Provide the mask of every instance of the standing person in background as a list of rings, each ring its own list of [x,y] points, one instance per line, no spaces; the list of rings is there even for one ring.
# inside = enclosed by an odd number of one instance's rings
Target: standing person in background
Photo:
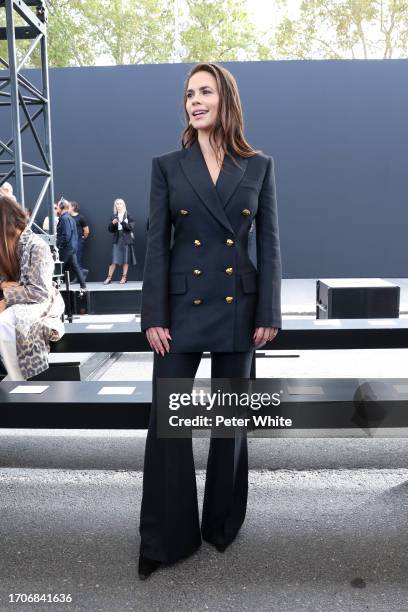
[[[71,205],[69,211],[71,215],[74,219],[76,223],[78,240],[77,247],[77,252],[76,252],[78,264],[82,271],[85,280],[88,273],[88,270],[84,268],[82,259],[85,243],[90,233],[89,227],[86,220],[84,216],[80,211],[80,204],[75,201],[71,201],[70,204]]]
[[[42,228],[44,231],[49,232],[50,230],[49,216],[46,216],[43,221]],[[58,213],[58,203],[55,203],[53,207],[54,210],[55,224],[57,226],[59,216]]]
[[[78,243],[77,254],[77,259],[81,269],[83,268],[82,261],[83,253],[85,242],[90,234],[90,230],[87,222],[84,216],[80,211],[80,204],[75,201],[71,201],[70,215],[74,218],[77,226]]]
[[[64,272],[67,270],[75,272],[74,273],[79,280],[81,289],[86,289],[85,279],[78,264],[76,253],[77,245],[77,233],[76,224],[69,212],[70,208],[70,202],[62,198],[59,204],[59,219],[57,227],[57,246],[59,250],[60,259],[64,264]]]
[[[114,212],[108,227],[109,231],[113,233],[113,239],[112,262],[109,267],[108,275],[104,282],[105,285],[112,283],[112,277],[117,265],[123,265],[123,273],[119,284],[125,284],[127,281],[128,267],[137,263],[133,247],[134,243],[134,235],[133,231],[134,225],[134,220],[132,216],[128,214],[125,201],[121,198],[114,200]]]
[[[13,186],[8,182],[4,182],[0,187],[0,189],[3,194],[8,196],[15,201],[16,201],[16,199],[13,193]]]

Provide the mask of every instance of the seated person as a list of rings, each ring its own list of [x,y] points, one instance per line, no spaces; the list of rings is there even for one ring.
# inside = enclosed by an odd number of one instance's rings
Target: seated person
[[[46,242],[27,227],[27,218],[24,209],[10,197],[0,193],[0,289],[4,295],[0,302],[0,355],[8,374],[4,380],[26,380],[48,369],[49,342],[60,339],[64,332],[64,326],[61,317],[64,311],[64,302],[53,280],[54,262],[49,246]]]

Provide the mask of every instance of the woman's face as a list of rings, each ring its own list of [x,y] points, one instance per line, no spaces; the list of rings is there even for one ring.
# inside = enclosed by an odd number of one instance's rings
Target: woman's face
[[[206,71],[199,71],[192,76],[188,83],[186,95],[186,109],[192,126],[197,129],[208,130],[213,127],[218,117],[219,95],[216,80],[213,75]],[[204,111],[200,113],[197,111]]]
[[[122,213],[124,211],[125,207],[123,203],[122,202],[118,202],[117,204],[116,202],[116,209],[117,213]]]

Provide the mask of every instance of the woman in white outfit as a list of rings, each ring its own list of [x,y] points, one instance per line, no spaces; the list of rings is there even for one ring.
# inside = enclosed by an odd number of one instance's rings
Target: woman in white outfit
[[[27,227],[27,219],[24,209],[16,202],[9,197],[0,193],[0,286],[3,296],[0,300],[0,355],[8,374],[4,380],[26,380],[35,376],[48,369],[49,342],[58,340],[64,334],[64,326],[61,317],[64,311],[64,302],[53,280],[54,262],[49,246],[46,242]]]

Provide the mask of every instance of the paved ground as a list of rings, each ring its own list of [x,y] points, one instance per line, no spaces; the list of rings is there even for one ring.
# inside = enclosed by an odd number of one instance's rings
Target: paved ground
[[[393,612],[407,610],[408,534],[407,524],[408,496],[408,469],[304,470],[251,471],[247,518],[237,539],[223,555],[205,542],[196,554],[184,561],[161,569],[144,583],[137,578],[138,520],[142,478],[140,471],[0,469],[1,517],[0,610],[136,611],[276,611],[372,611]],[[67,605],[8,604],[9,593],[45,593],[71,593],[73,602]],[[202,502],[204,473],[199,470],[197,476],[200,508]]]
[[[204,542],[197,554],[177,564],[163,568],[144,583],[137,578],[138,531],[145,432],[113,432],[3,430],[0,448],[0,611],[67,610],[75,612],[154,611],[254,610],[269,612],[368,611],[395,612],[408,610],[407,574],[408,570],[408,455],[406,438],[249,439],[250,479],[247,518],[235,543],[223,554]],[[73,601],[69,605],[9,604],[9,593],[71,593]],[[194,439],[199,502],[202,506],[208,439]]]

